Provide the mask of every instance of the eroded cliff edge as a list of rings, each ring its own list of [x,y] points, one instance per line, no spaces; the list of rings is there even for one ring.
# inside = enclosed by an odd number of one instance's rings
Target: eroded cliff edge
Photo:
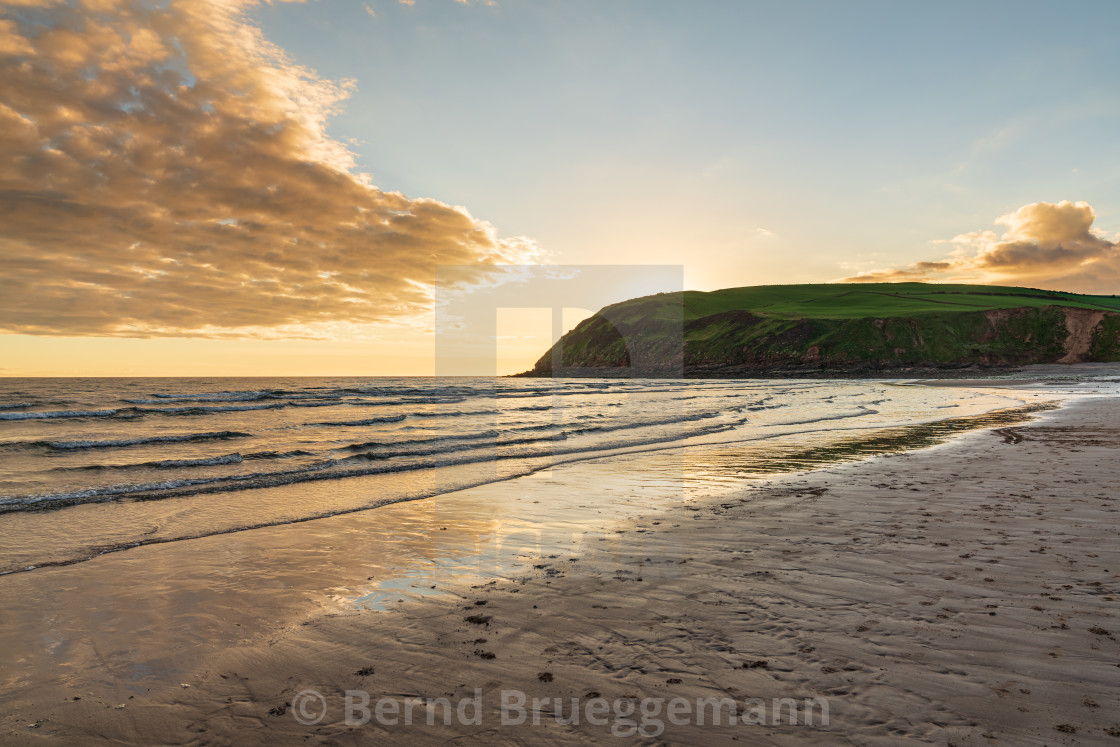
[[[979,291],[940,291],[924,286],[914,292],[850,291],[833,295],[798,316],[798,303],[771,303],[762,308],[717,308],[700,294],[661,294],[606,307],[571,330],[523,376],[621,376],[731,377],[769,375],[874,375],[892,371],[948,371],[979,368],[1008,368],[1041,363],[1071,363],[1120,360],[1120,300],[1110,296],[1086,296],[1021,289],[1023,293]],[[877,295],[890,297],[882,304],[889,315],[864,317],[857,312],[881,302]],[[784,286],[801,292],[814,286]],[[994,303],[1002,308],[969,308]],[[907,314],[903,304],[914,306]]]

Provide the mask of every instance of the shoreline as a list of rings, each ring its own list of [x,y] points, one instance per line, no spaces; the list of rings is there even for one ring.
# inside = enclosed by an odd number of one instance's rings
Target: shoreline
[[[503,378],[547,379],[552,378],[670,379],[691,380],[826,380],[830,379],[847,381],[902,380],[928,381],[951,386],[968,386],[967,382],[986,382],[990,385],[1008,386],[1038,383],[1043,380],[1064,380],[1090,375],[1116,375],[1120,370],[1120,362],[1083,361],[1075,363],[1048,363],[993,365],[965,364],[887,366],[854,365],[850,367],[821,368],[812,366],[787,368],[747,367],[672,369],[634,369],[627,367],[565,367],[559,373],[528,371],[507,375]]]
[[[34,704],[39,730],[2,721],[8,735],[46,730],[71,737],[96,735],[128,741],[244,741],[247,728],[266,727],[259,740],[283,743],[355,743],[376,739],[425,745],[463,736],[484,740],[568,742],[610,738],[612,725],[560,725],[546,715],[541,724],[501,727],[497,699],[503,690],[521,690],[527,697],[590,700],[698,698],[826,698],[831,706],[829,727],[669,724],[652,741],[759,744],[923,741],[974,745],[996,737],[1017,744],[1055,744],[1112,739],[1119,696],[1120,555],[1110,477],[1093,465],[1115,463],[1120,398],[1070,402],[1024,426],[969,432],[941,445],[790,475],[707,502],[697,502],[633,519],[610,551],[543,559],[528,577],[491,580],[472,589],[441,585],[444,595],[403,602],[388,612],[356,611],[313,615],[265,640],[246,640],[213,656],[180,692],[115,704],[87,700]],[[375,718],[362,726],[343,723],[344,691],[365,690],[372,700],[422,698],[467,699],[482,690],[483,725],[387,727]],[[320,725],[304,726],[294,719],[298,692],[322,691],[329,709]]]
[[[913,411],[896,411],[880,423],[836,427],[832,435],[817,439],[818,422],[847,419],[850,413],[756,427],[754,432],[724,438],[717,432],[689,438],[677,437],[626,444],[596,452],[553,450],[551,456],[524,458],[469,459],[433,471],[429,468],[386,472],[379,468],[372,474],[315,475],[286,484],[225,488],[218,494],[221,504],[241,515],[258,518],[253,524],[231,523],[216,528],[163,516],[161,501],[138,494],[90,498],[74,502],[59,500],[8,507],[8,529],[16,537],[35,538],[51,532],[53,511],[63,510],[80,528],[66,539],[73,545],[45,558],[36,544],[7,547],[0,560],[0,577],[92,560],[122,550],[303,523],[380,509],[394,503],[436,499],[512,479],[523,479],[544,470],[603,460],[665,453],[698,454],[723,442],[747,454],[770,453],[774,445],[801,439],[806,443],[794,446],[789,456],[805,461],[835,461],[836,457],[823,457],[863,434],[898,433],[903,441],[906,431],[955,423],[967,429],[982,426],[981,421],[1004,414],[1014,419],[1016,408],[1027,408],[1050,393],[1041,390],[1031,393],[1000,393],[995,388],[983,398],[1003,400],[999,408],[991,401],[980,410],[970,404],[924,410],[924,417],[917,417]],[[290,502],[294,500],[314,503],[314,510],[268,518],[258,515],[254,506],[274,500]],[[154,531],[141,535],[126,532],[116,536],[106,522],[118,522],[122,509],[132,515],[122,526],[138,523],[153,527]],[[369,481],[396,482],[395,495],[386,497]],[[191,502],[214,492],[203,489],[191,494],[166,497]],[[776,468],[772,457],[766,473],[800,471],[789,467]],[[880,415],[878,409],[858,408],[870,416]],[[594,484],[594,478],[574,481],[573,485]],[[743,464],[729,454],[724,463]],[[890,382],[876,382],[886,387],[899,386]],[[456,474],[481,469],[480,474]]]

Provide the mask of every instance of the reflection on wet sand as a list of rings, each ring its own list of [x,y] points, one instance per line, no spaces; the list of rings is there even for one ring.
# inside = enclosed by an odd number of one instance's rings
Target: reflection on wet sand
[[[934,444],[962,431],[1021,422],[1050,405],[1036,404],[987,414],[901,428],[853,431],[838,443],[835,433],[792,434],[761,441],[632,454],[559,466],[524,477],[418,501],[304,523],[136,548],[77,564],[5,577],[6,614],[0,624],[2,692],[20,689],[58,693],[57,687],[101,688],[122,698],[175,688],[207,652],[267,638],[320,612],[355,608],[386,609],[403,600],[521,574],[580,557],[609,568],[608,558],[642,554],[642,532],[629,530],[631,520],[774,475]]]

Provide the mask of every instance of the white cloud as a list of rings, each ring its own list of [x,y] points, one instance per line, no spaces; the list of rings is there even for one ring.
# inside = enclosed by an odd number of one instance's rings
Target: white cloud
[[[540,253],[530,239],[499,237],[496,229],[463,208],[380,190],[353,172],[354,154],[327,134],[327,124],[354,84],[328,81],[289,60],[244,15],[255,0],[195,0],[156,6],[86,0],[0,14],[0,328],[6,332],[117,335],[258,335],[263,328],[298,337],[301,329],[330,329],[411,318],[430,309],[429,283],[437,265],[463,265],[462,282],[481,282],[494,277],[496,264],[530,261]]]
[[[1086,202],[1063,201],[1058,203],[1033,203],[996,219],[995,223],[1007,227],[1001,236],[990,230],[971,232],[934,243],[951,245],[954,249],[943,259],[919,262],[900,268],[867,272],[845,279],[846,282],[865,282],[926,280],[1014,284],[1061,290],[1112,294],[1120,291],[1120,245],[1092,227],[1096,217],[1092,207]]]

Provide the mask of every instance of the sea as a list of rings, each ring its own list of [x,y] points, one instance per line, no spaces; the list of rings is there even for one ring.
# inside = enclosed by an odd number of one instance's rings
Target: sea
[[[602,573],[652,582],[678,571],[655,527],[674,527],[706,510],[756,501],[755,511],[778,510],[806,470],[846,470],[845,462],[946,443],[963,431],[1026,422],[1068,395],[1041,385],[1028,389],[934,386],[890,380],[706,380],[334,377],[330,378],[134,378],[0,379],[0,719],[46,738],[54,723],[34,714],[53,702],[129,713],[147,703],[174,702],[216,671],[242,671],[280,639],[303,642],[320,620],[343,614],[368,625],[394,624],[391,610],[412,602],[453,610],[480,586],[509,582],[512,594],[526,578]]]
[[[1038,403],[1005,391],[924,386],[892,381],[437,378],[174,378],[0,379],[0,574],[31,572],[143,547],[294,524],[432,498],[464,489],[518,479],[580,463],[640,454],[675,453],[674,460],[645,459],[636,470],[680,491],[658,491],[661,503],[698,489],[713,492],[768,474],[805,469],[831,461],[924,445],[939,434],[1020,418]],[[575,481],[572,491],[594,490]]]

